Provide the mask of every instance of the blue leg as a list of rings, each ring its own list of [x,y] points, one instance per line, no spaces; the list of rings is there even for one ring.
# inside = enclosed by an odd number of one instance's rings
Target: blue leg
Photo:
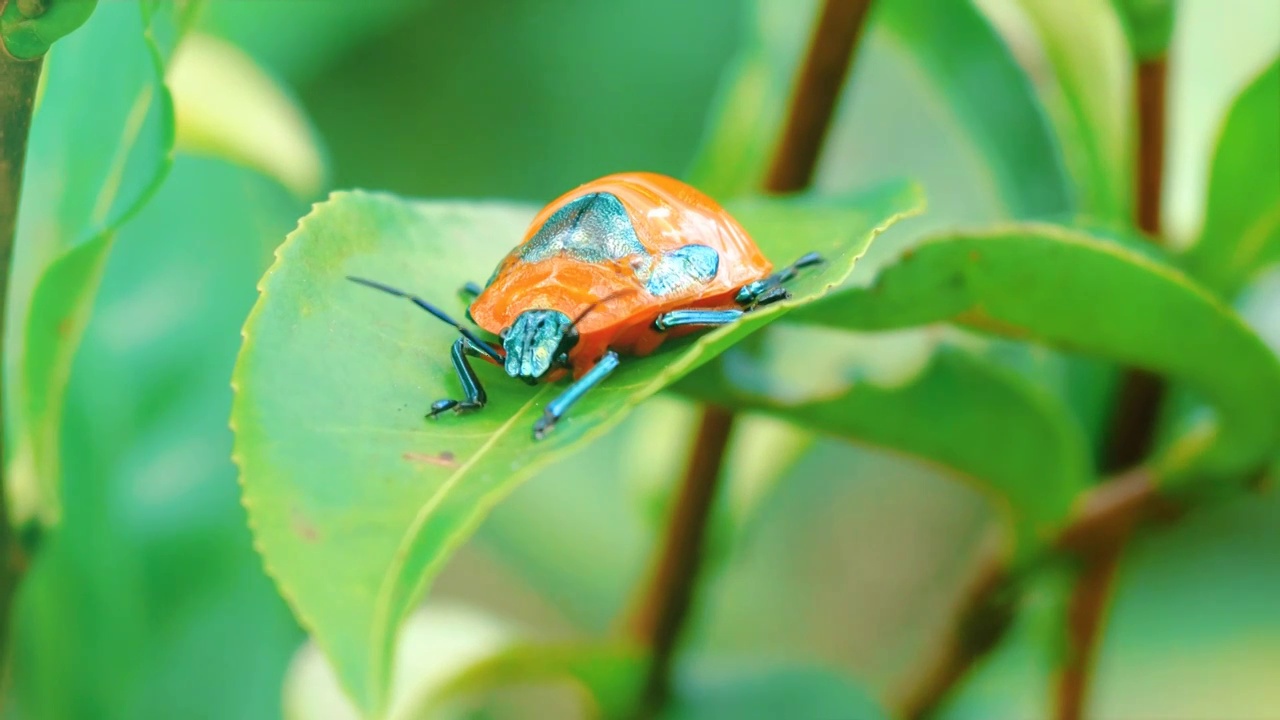
[[[620,360],[616,352],[608,351],[591,370],[574,382],[564,391],[547,405],[542,416],[534,423],[533,436],[535,440],[540,440],[548,433],[571,406],[618,367]]]
[[[674,327],[691,325],[708,326],[715,326],[729,324],[741,317],[747,311],[736,309],[726,310],[677,310],[664,313],[655,320],[653,326],[657,331],[665,331]]]
[[[458,338],[452,346],[451,359],[464,393],[464,400],[444,399],[434,402],[427,417],[433,418],[446,411],[451,410],[458,413],[481,409],[487,403],[487,396],[474,370],[471,366],[467,356],[480,357],[485,354],[477,349],[467,338]]]
[[[789,298],[789,293],[780,286],[796,277],[801,269],[822,263],[823,259],[817,252],[811,252],[804,255],[787,267],[765,279],[749,283],[741,288],[735,298],[738,304],[746,306],[763,305]]]

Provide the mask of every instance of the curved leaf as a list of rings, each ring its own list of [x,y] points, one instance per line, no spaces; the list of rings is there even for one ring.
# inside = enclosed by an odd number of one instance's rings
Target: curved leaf
[[[981,234],[942,237],[927,243],[881,274],[871,288],[839,294],[791,316],[793,320],[861,330],[889,329],[948,321],[985,331],[1095,355],[1166,375],[1212,403],[1218,411],[1218,428],[1189,437],[1164,455],[1159,472],[1182,479],[1197,475],[1229,479],[1254,471],[1280,441],[1280,366],[1263,343],[1230,308],[1172,268],[1108,240],[1052,225],[1024,224],[1001,227]]]
[[[1257,272],[1269,264],[1280,262],[1280,93],[1280,59],[1276,59],[1253,80],[1232,105],[1219,136],[1209,182],[1204,224],[1198,242],[1187,252],[1187,269],[1208,286],[1227,297],[1232,297]]]
[[[1043,217],[1065,213],[1074,208],[1072,190],[1058,143],[1048,117],[1037,101],[1032,83],[972,0],[939,3],[928,0],[887,0],[877,4],[877,26],[905,48],[967,131],[971,139],[985,158],[1011,216],[1019,218]]]
[[[210,154],[247,165],[274,177],[300,197],[309,198],[320,192],[325,182],[325,168],[318,138],[303,111],[284,89],[247,55],[232,45],[208,35],[193,34],[186,38],[166,73],[166,80],[173,94],[177,124],[177,148],[188,152]]]
[[[463,703],[467,699],[504,686],[544,682],[569,681],[578,689],[601,718],[619,720],[633,716],[648,664],[646,654],[637,648],[621,645],[539,645],[525,642],[511,645],[462,669],[433,693],[419,700],[412,717],[435,717],[440,709]]]
[[[996,499],[1023,540],[1047,541],[1068,513],[1079,492],[1087,488],[1092,475],[1085,438],[1063,408],[1027,380],[975,355],[952,346],[888,348],[881,337],[784,324],[762,332],[763,342],[743,343],[676,384],[677,391],[730,406],[768,412],[829,434],[910,454],[952,469]]]
[[[81,29],[58,43],[48,58],[43,80],[46,89],[34,118],[22,194],[7,322],[8,374],[14,378],[11,425],[15,432],[12,471],[17,518],[37,515],[48,524],[59,517],[57,442],[66,384],[75,350],[89,316],[102,268],[116,230],[154,193],[168,167],[173,141],[173,108],[163,82],[163,64],[190,18],[193,3],[158,5],[136,1],[103,3]]]
[[[608,381],[585,397],[546,440],[535,444],[529,430],[557,387],[516,384],[485,363],[479,375],[489,386],[490,404],[480,413],[427,423],[422,416],[432,401],[458,392],[446,353],[457,333],[414,308],[346,282],[348,273],[372,277],[421,292],[461,315],[454,291],[465,280],[484,278],[522,232],[534,208],[496,203],[417,202],[365,192],[338,193],[316,207],[280,249],[245,329],[245,341],[233,379],[238,391],[232,415],[246,504],[260,549],[283,593],[335,666],[343,684],[366,713],[383,707],[393,632],[452,550],[470,534],[489,508],[544,463],[620,421],[627,409],[797,304],[813,300],[844,279],[876,233],[921,204],[915,187],[899,184],[841,202],[754,200],[730,207],[770,257],[784,258],[817,248],[830,261],[795,281],[793,301],[769,306],[735,324],[671,346],[649,358],[627,359]]]
[[[122,230],[106,264],[102,286],[73,369],[61,434],[63,522],[40,542],[37,562],[24,580],[14,621],[14,669],[6,696],[27,717],[192,717],[269,718],[279,716],[281,676],[303,634],[261,568],[239,501],[226,418],[232,399],[226,381],[240,344],[237,331],[256,297],[252,285],[269,263],[273,247],[307,207],[270,179],[219,160],[179,156],[157,195]]]
[[[428,603],[411,614],[400,631],[395,652],[396,666],[386,716],[387,720],[408,720],[439,717],[436,713],[423,712],[427,703],[442,699],[452,693],[471,669],[507,652],[519,642],[516,629],[480,610],[466,605]],[[357,720],[362,716],[343,694],[332,667],[313,642],[308,642],[295,654],[284,683],[283,692],[284,717],[290,720]]]
[[[924,0],[879,0],[874,7],[860,55],[889,54],[907,69],[900,73],[909,82],[924,86],[921,92],[951,115],[963,130],[963,139],[985,157],[1000,197],[1015,218],[1064,213],[1074,208],[1063,158],[1048,118],[1039,107],[1032,85],[1001,40],[970,0],[934,4]],[[702,146],[690,172],[697,184],[721,195],[743,194],[760,185],[773,143],[781,127],[795,69],[807,41],[818,4],[759,0],[749,35],[723,86]],[[871,58],[867,56],[856,65],[856,73],[867,73]],[[860,74],[845,92],[865,87]],[[852,116],[843,111],[836,123],[854,123]],[[827,155],[838,152],[839,143],[832,142]]]
[[[1124,26],[1112,0],[1080,0],[1068,4],[1053,0],[1017,0],[1012,12],[983,3],[1005,36],[1013,39],[1025,34],[1024,28],[1031,30],[1040,41],[1037,56],[1023,60],[1033,66],[1032,77],[1048,75],[1053,79],[1040,85],[1040,95],[1062,139],[1067,166],[1079,190],[1082,209],[1094,216],[1110,220],[1128,220],[1131,202],[1132,164],[1131,160],[1133,61]]]

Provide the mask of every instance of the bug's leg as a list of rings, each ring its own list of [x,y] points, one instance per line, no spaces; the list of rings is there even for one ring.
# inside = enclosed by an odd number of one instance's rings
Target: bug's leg
[[[540,440],[548,433],[571,406],[618,367],[620,360],[616,352],[608,351],[591,370],[573,383],[547,405],[542,416],[534,423],[533,436],[535,440]]]
[[[746,309],[748,311],[780,301],[788,299],[792,296],[785,287],[777,286],[765,291],[756,298]]]
[[[457,413],[481,409],[487,403],[487,396],[467,356],[479,357],[484,354],[475,348],[467,338],[458,338],[452,346],[451,359],[464,393],[464,400],[442,399],[433,403],[427,417],[433,418],[450,409]]]
[[[659,315],[653,324],[654,330],[665,331],[674,327],[691,325],[714,326],[729,324],[741,317],[746,311],[737,309],[717,310],[702,310],[689,309],[670,311]]]
[[[790,265],[762,280],[758,280],[748,284],[739,289],[735,299],[738,304],[746,306],[765,304],[788,298],[789,294],[781,286],[798,275],[801,269],[823,263],[824,259],[817,252],[810,252],[802,256]]]

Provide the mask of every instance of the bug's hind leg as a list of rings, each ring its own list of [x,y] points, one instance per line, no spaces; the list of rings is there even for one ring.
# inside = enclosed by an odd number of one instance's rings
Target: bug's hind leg
[[[542,416],[534,423],[533,436],[535,440],[542,440],[571,406],[617,368],[621,361],[616,351],[609,351],[587,373],[573,383],[547,405]]]
[[[460,401],[446,398],[433,403],[427,417],[433,418],[446,411],[452,410],[456,413],[468,412],[483,408],[487,401],[487,396],[467,356],[480,357],[484,355],[466,338],[458,338],[454,343],[451,350],[451,359],[464,393],[464,399]]]
[[[810,252],[802,256],[790,265],[762,280],[757,280],[742,287],[734,298],[738,304],[751,308],[768,304],[789,298],[791,296],[782,285],[796,277],[801,269],[823,263],[824,259],[817,252]]]

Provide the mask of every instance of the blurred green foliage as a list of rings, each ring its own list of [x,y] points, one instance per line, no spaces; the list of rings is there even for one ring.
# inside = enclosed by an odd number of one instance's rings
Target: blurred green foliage
[[[1131,193],[1132,64],[1165,42],[1166,27],[1134,11],[1168,3],[987,0],[926,12],[919,0],[878,0],[818,169],[817,189],[839,194],[905,175],[924,185],[930,212],[880,237],[835,302],[887,311],[869,298],[876,281],[920,283],[899,306],[931,323],[929,268],[946,278],[945,243],[896,265],[908,247],[1009,220],[1090,218],[1081,227],[1107,258],[1027,254],[1043,273],[997,290],[1015,316],[1050,289],[1043,276],[1107,259],[1067,301],[1078,320],[1069,344],[1050,334],[1051,349],[942,326],[859,334],[779,323],[699,371],[704,384],[651,400],[596,441],[551,464],[502,503],[444,569],[420,614],[452,602],[480,620],[450,620],[436,629],[499,627],[535,659],[479,678],[478,716],[512,717],[526,701],[579,710],[577,696],[505,695],[491,684],[537,685],[576,673],[562,650],[611,636],[641,580],[689,439],[692,398],[711,394],[809,426],[805,431],[752,419],[731,445],[726,493],[713,518],[713,553],[677,676],[677,717],[721,717],[781,701],[816,713],[868,714],[900,707],[952,620],[956,602],[989,535],[1058,517],[1093,469],[1081,444],[1096,450],[1111,400],[1113,364],[1077,358],[1108,329],[1107,359],[1193,368],[1202,395],[1226,413],[1194,405],[1180,379],[1164,423],[1171,439],[1197,440],[1215,419],[1232,468],[1276,449],[1264,422],[1274,360],[1228,306],[1276,347],[1275,211],[1280,202],[1276,67],[1280,12],[1265,0],[1242,2],[1228,14],[1181,2],[1172,35],[1167,210],[1175,254],[1136,251],[1123,241]],[[278,717],[286,678],[301,696],[339,697],[333,674],[297,625],[253,549],[230,460],[230,377],[242,323],[273,250],[323,190],[358,186],[414,197],[488,197],[541,202],[603,172],[643,168],[692,178],[723,198],[750,191],[767,156],[817,4],[770,0],[492,3],[404,0],[290,2],[100,3],[85,26],[56,43],[48,59],[30,147],[10,301],[6,364],[10,486],[33,555],[13,623],[10,717]],[[1268,671],[1279,663],[1280,621],[1267,603],[1280,583],[1275,494],[1236,496],[1142,531],[1127,554],[1097,673],[1097,715],[1251,716],[1278,703]],[[1027,585],[1014,631],[941,713],[949,719],[1043,715],[1059,650],[1066,575],[1058,568]],[[177,127],[161,79],[188,21],[206,50],[224,40],[248,55],[204,54],[228,74],[172,75]],[[429,668],[447,643],[412,617],[395,657],[429,697]],[[1193,343],[1187,319],[1198,311],[1220,341]],[[1080,319],[1091,303],[1129,303],[1121,312]],[[815,337],[802,372],[794,371],[797,339]],[[593,690],[634,679],[624,662]],[[435,364],[395,374],[397,383],[428,378]],[[319,717],[316,707],[292,704],[292,717]],[[759,447],[793,448],[761,464]],[[1088,283],[1115,271],[1115,288]],[[443,367],[443,347],[421,351]]]

